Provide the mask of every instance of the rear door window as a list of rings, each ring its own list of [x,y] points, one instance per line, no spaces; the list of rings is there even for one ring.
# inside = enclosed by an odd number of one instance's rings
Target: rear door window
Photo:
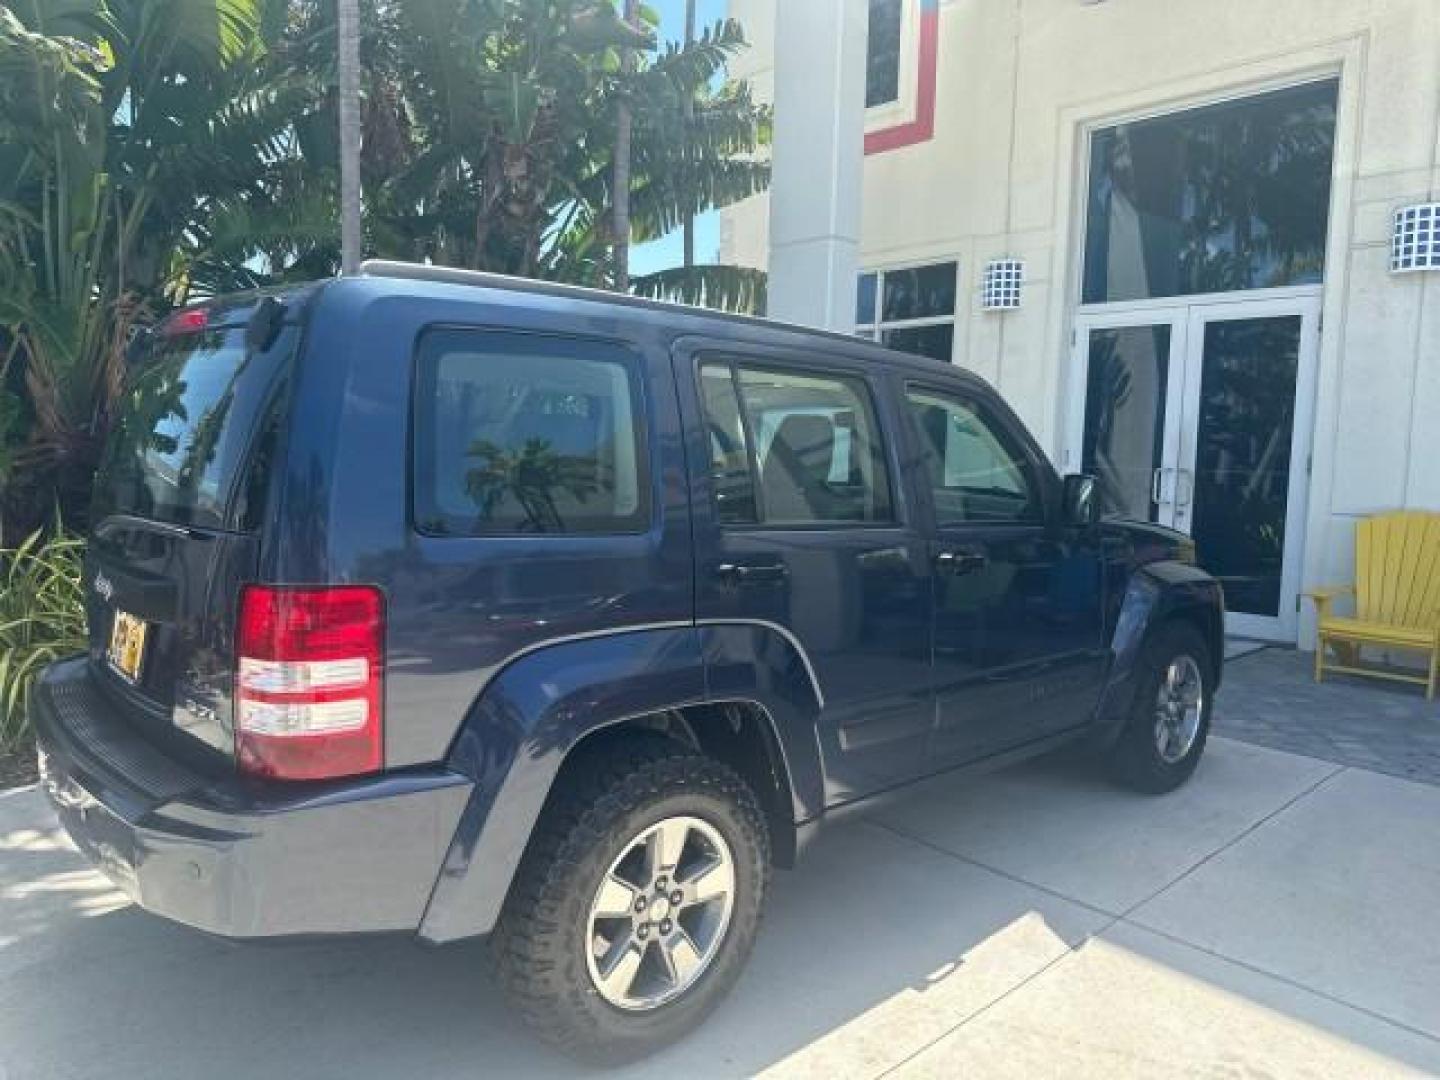
[[[223,529],[235,523],[238,505],[263,491],[263,478],[251,475],[255,451],[271,422],[295,342],[295,327],[285,327],[271,347],[263,351],[247,348],[244,328],[223,328],[161,339],[150,356],[140,364],[124,391],[95,485],[96,518],[119,513],[171,524]]]
[[[417,529],[431,535],[595,534],[640,532],[649,524],[649,504],[642,433],[643,405],[635,356],[620,346],[607,343],[485,331],[445,330],[427,334],[418,359],[414,430],[414,511]]]
[[[893,521],[891,490],[883,446],[869,391],[862,379],[841,375],[710,361],[701,366],[701,379],[712,453],[711,473],[722,524],[738,524],[757,520],[767,525],[792,526],[883,523]]]

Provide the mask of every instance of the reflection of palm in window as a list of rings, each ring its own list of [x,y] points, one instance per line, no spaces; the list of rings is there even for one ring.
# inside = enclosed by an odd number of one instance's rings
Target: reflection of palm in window
[[[516,451],[508,451],[486,439],[473,443],[465,456],[479,460],[480,465],[466,472],[466,490],[480,508],[479,523],[483,524],[496,516],[497,508],[509,498],[519,505],[525,516],[521,529],[538,532],[565,531],[565,522],[557,503],[557,496],[566,495],[582,506],[600,490],[613,491],[613,483],[601,480],[598,458],[556,453],[549,442],[540,438],[530,438]]]
[[[624,362],[595,354],[589,346],[571,346],[577,354],[568,355],[563,345],[519,339],[512,341],[457,332],[433,338],[433,352],[422,357],[417,422],[417,518],[427,531],[456,535],[629,532],[641,526],[646,511],[635,422],[635,386]]]

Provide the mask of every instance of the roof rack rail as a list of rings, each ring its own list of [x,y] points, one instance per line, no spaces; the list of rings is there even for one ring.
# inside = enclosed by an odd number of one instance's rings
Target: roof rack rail
[[[704,314],[726,314],[695,306],[657,300],[596,288],[489,272],[380,259],[372,259],[361,262],[360,276],[417,280],[523,292],[665,310],[677,309]]]
[[[595,288],[487,272],[381,259],[370,259],[360,263],[359,276],[425,281],[513,291],[560,298],[604,303],[651,311],[681,313],[697,318],[729,321],[833,338],[853,344],[857,339],[850,335],[767,318],[746,315],[681,303],[657,300]]]

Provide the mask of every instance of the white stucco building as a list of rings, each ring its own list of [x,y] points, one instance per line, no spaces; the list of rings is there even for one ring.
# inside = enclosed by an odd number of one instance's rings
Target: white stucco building
[[[1396,507],[1440,509],[1440,208],[1440,111],[1440,0],[870,0],[857,315],[860,332],[973,369],[997,385],[1037,433],[1061,469],[1099,473],[1111,505],[1191,531],[1205,563],[1225,581],[1238,633],[1309,645],[1314,614],[1299,599],[1305,586],[1351,580],[1354,519]],[[764,95],[773,91],[776,62],[807,64],[812,41],[788,19],[776,34],[776,0],[731,0],[755,45],[736,67]],[[722,259],[764,267],[770,258],[770,209],[763,197],[727,211],[722,220]],[[986,310],[986,267],[1003,259],[1022,264],[1018,308]],[[826,162],[815,161],[817,191],[826,187]]]

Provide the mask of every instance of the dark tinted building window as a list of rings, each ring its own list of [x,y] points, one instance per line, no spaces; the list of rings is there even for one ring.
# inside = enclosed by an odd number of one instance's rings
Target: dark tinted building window
[[[858,282],[857,295],[857,306],[856,321],[858,325],[864,325],[873,324],[876,320],[876,310],[878,279],[876,273],[865,273],[860,275]]]
[[[894,322],[933,317],[952,317],[956,306],[956,263],[947,262],[887,271],[884,278],[882,322]]]
[[[880,341],[885,346],[899,351],[927,357],[946,363],[952,362],[954,329],[951,323],[926,326],[885,330],[881,332]]]
[[[446,330],[426,337],[418,363],[415,428],[415,518],[421,531],[443,535],[633,532],[643,530],[649,518],[641,437],[642,405],[633,358],[620,347],[539,337]]]
[[[903,16],[903,0],[869,0],[869,29],[867,59],[866,106],[871,107],[891,103],[899,99],[900,56]]]
[[[1338,82],[1328,81],[1095,132],[1092,138],[1083,301],[1093,303],[1318,283],[1323,275],[1335,134]]]
[[[860,336],[878,341],[887,347],[949,363],[953,360],[958,264],[953,261],[864,273],[859,277],[857,291],[857,331]]]

